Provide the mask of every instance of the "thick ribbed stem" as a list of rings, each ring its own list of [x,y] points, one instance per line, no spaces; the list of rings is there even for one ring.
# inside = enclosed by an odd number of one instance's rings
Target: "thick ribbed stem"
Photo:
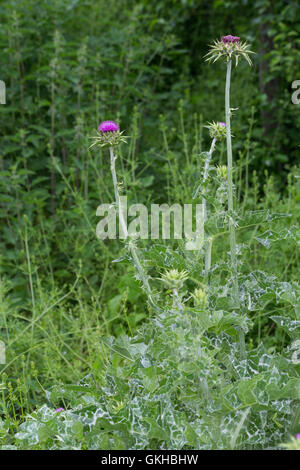
[[[226,84],[225,91],[225,103],[226,125],[227,153],[228,181],[228,205],[229,227],[230,252],[231,258],[231,269],[233,276],[233,298],[236,308],[240,308],[239,292],[237,268],[236,241],[236,236],[233,215],[234,208],[233,201],[233,179],[232,175],[233,169],[231,133],[231,120],[230,97],[230,86],[232,62],[230,59],[227,64]],[[245,336],[243,331],[240,327],[238,330],[239,334],[240,352],[242,357],[245,358]]]
[[[172,289],[173,293],[173,303],[176,308],[183,314],[184,308],[180,300],[180,299],[177,287]]]
[[[113,182],[115,197],[116,202],[119,214],[119,219],[120,223],[123,233],[123,237],[126,239],[128,236],[128,232],[123,213],[121,205],[121,201],[118,188],[118,184],[117,179],[115,167],[115,161],[116,159],[114,155],[113,149],[111,146],[110,148],[111,170]]]
[[[205,243],[205,275],[207,276],[211,266],[212,239],[210,237]],[[205,183],[208,177],[209,166],[212,156],[216,143],[216,138],[213,138],[210,149],[207,155],[207,157],[205,161],[203,177],[203,183]],[[206,222],[207,218],[207,208],[206,199],[203,195],[202,200],[203,222],[204,223]]]
[[[126,240],[128,237],[128,232],[127,227],[122,209],[120,196],[118,187],[118,183],[116,174],[115,163],[116,158],[113,151],[113,147],[110,147],[111,171],[113,182],[115,197],[116,202],[119,214],[119,218],[120,224],[123,232],[123,236]],[[159,307],[154,302],[151,288],[149,284],[148,278],[141,264],[133,242],[130,240],[128,244],[130,251],[141,280],[148,294],[148,297],[151,304],[156,310],[160,311]]]

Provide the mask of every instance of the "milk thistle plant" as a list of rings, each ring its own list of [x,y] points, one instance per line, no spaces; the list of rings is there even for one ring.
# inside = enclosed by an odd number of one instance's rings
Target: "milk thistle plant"
[[[229,231],[231,262],[231,267],[233,275],[233,299],[236,307],[239,308],[240,304],[239,297],[239,292],[237,266],[237,253],[234,214],[233,191],[233,180],[232,176],[233,170],[233,165],[231,133],[231,122],[232,108],[230,108],[230,86],[232,65],[232,61],[235,60],[235,65],[237,66],[241,58],[244,58],[251,67],[252,63],[249,54],[254,54],[249,49],[249,45],[245,42],[240,41],[240,37],[228,35],[216,41],[211,45],[210,50],[206,57],[207,62],[215,62],[221,58],[225,60],[227,64],[225,92],[226,137],[227,145],[228,198],[228,209]],[[244,356],[245,344],[244,333],[240,330],[240,339],[241,351]]]
[[[123,238],[127,240],[129,236],[126,223],[124,218],[120,196],[115,163],[117,158],[113,149],[123,142],[126,143],[127,136],[123,136],[123,132],[120,132],[119,125],[114,121],[109,120],[101,123],[98,128],[98,135],[93,138],[93,142],[90,148],[98,145],[101,147],[109,147],[110,157],[110,164],[113,183],[115,196],[116,205],[118,210],[119,217]],[[150,303],[156,310],[160,311],[154,300],[152,290],[150,286],[147,274],[145,272],[141,263],[133,240],[129,240],[128,245],[133,261],[139,275],[139,277],[148,295]]]
[[[159,312],[148,319],[134,335],[121,335],[115,338],[100,337],[102,356],[88,375],[82,378],[77,386],[55,385],[47,394],[47,400],[52,406],[44,405],[21,423],[15,438],[18,448],[37,449],[145,450],[154,449],[248,450],[265,448],[274,449],[299,432],[299,414],[297,410],[300,386],[299,367],[288,358],[270,351],[268,344],[250,348],[247,359],[242,362],[234,328],[241,325],[245,329],[251,323],[238,312],[232,311],[231,304],[227,302],[227,284],[212,282],[209,287],[197,279],[198,262],[189,262],[185,254],[160,245],[147,252],[148,259],[163,273],[160,279],[172,296],[172,305],[167,301]],[[261,272],[253,272],[241,282],[241,307],[261,313],[267,299],[293,304],[295,311],[299,308],[299,286],[286,282],[282,283]],[[115,164],[119,128],[115,122],[115,128],[101,126],[95,143],[109,147],[116,204],[121,206]],[[126,230],[128,246],[136,268],[147,292],[149,300],[153,299],[148,280],[139,261],[137,249]],[[221,165],[215,170],[222,186],[227,176],[227,167]],[[295,436],[292,441],[281,445],[293,449],[298,447]],[[286,329],[294,339],[296,325],[293,314],[293,328]],[[279,324],[288,321],[288,317],[273,317]],[[210,129],[212,140],[216,139],[214,124]],[[219,122],[218,131],[227,127]],[[64,410],[55,407],[63,404]],[[197,287],[189,291],[193,283]]]

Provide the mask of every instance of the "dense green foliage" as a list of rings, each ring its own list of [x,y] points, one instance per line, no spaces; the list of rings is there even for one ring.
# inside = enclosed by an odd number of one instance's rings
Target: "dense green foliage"
[[[7,86],[7,105],[0,105],[1,121],[0,161],[1,225],[0,339],[6,344],[6,365],[0,365],[0,443],[21,448],[170,448],[274,448],[299,430],[300,366],[292,362],[293,344],[300,332],[299,241],[299,212],[300,188],[298,163],[300,118],[298,106],[291,103],[291,82],[298,79],[300,12],[298,2],[280,0],[275,4],[265,0],[249,1],[116,1],[108,2],[87,0],[24,1],[8,0],[0,4],[1,78]],[[126,245],[118,240],[101,242],[95,237],[97,205],[114,200],[107,149],[88,149],[101,119],[117,119],[129,140],[118,149],[117,170],[129,203],[182,203],[201,202],[201,192],[205,191],[210,217],[205,228],[213,243],[212,266],[208,277],[203,274],[203,253],[186,252],[179,241],[137,241],[137,249],[156,297],[159,313],[150,305]],[[205,188],[201,186],[204,162],[211,141],[205,123],[224,120],[224,64],[208,65],[203,58],[213,40],[231,32],[248,40],[256,54],[251,70],[245,63],[232,71],[232,107],[236,109],[232,118],[239,278],[241,309],[232,304],[226,205],[226,184],[220,177],[216,166],[226,164],[226,143],[218,142]],[[188,273],[178,299],[164,285],[162,274],[172,269]],[[246,332],[247,359],[241,360],[237,341],[239,328]],[[197,303],[197,289],[204,293],[204,303]],[[69,410],[58,414],[54,409],[61,406]]]

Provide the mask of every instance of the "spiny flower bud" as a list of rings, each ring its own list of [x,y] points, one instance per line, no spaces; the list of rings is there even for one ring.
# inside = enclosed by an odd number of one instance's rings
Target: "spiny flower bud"
[[[209,130],[210,137],[215,139],[220,140],[224,139],[226,136],[226,124],[223,122],[211,122],[213,123],[208,123],[208,125],[206,126]]]
[[[227,178],[228,171],[227,170],[227,166],[225,165],[219,165],[221,166],[217,166],[216,170],[217,172],[217,176],[221,179],[222,179],[226,180]]]
[[[238,65],[239,59],[244,58],[248,63],[251,67],[252,63],[249,54],[253,54],[253,52],[249,50],[249,46],[247,42],[243,41],[240,41],[240,37],[229,35],[221,37],[221,40],[216,40],[210,47],[210,51],[205,57],[208,62],[216,62],[220,58],[225,58],[227,62],[235,58],[235,64]]]
[[[194,300],[194,305],[195,307],[199,307],[203,309],[207,306],[208,302],[207,294],[204,290],[199,288],[200,289],[195,289],[194,294],[193,292],[192,296]]]
[[[99,125],[98,130],[98,135],[93,138],[93,142],[90,148],[95,147],[93,146],[98,145],[102,147],[107,146],[114,146],[118,145],[122,142],[126,143],[126,136],[123,136],[123,132],[120,132],[118,124],[114,121],[104,121]]]
[[[170,270],[165,272],[165,274],[161,275],[161,280],[166,284],[168,288],[173,289],[178,289],[182,288],[184,282],[188,279],[188,275],[187,271],[183,270],[184,271],[179,271],[176,269],[172,269]]]

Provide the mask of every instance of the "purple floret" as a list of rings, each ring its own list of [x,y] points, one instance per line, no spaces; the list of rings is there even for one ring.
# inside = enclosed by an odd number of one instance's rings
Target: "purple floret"
[[[238,43],[240,39],[240,37],[229,35],[225,36],[224,35],[221,39],[222,42],[226,44],[229,43]]]
[[[64,411],[64,408],[60,407],[62,408],[57,408],[55,411],[58,413]]]
[[[104,121],[99,125],[98,130],[100,132],[115,132],[119,130],[119,127],[117,123],[113,121]]]
[[[223,127],[226,127],[226,123],[224,122],[219,122],[218,124]]]

